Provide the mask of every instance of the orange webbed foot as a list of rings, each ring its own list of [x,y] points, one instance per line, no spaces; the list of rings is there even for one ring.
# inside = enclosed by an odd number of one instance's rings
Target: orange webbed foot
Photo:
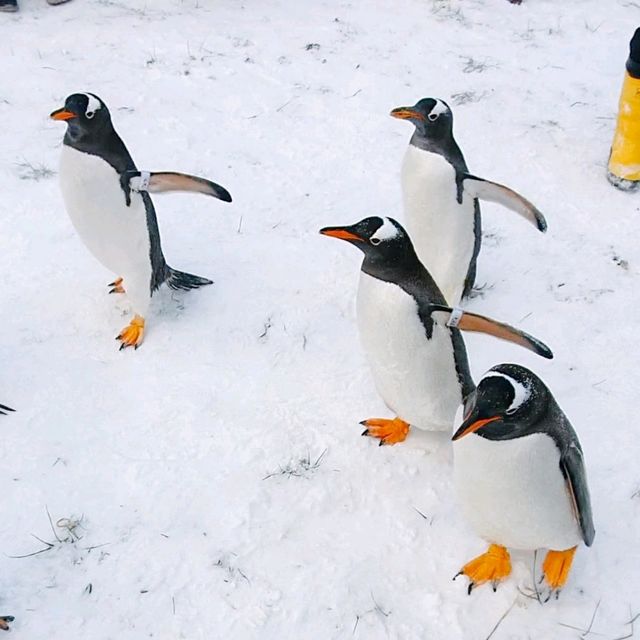
[[[145,320],[140,316],[136,315],[131,321],[129,325],[122,330],[115,340],[121,341],[120,350],[122,350],[128,347],[132,346],[136,349],[139,347],[143,340],[145,324]]]
[[[108,284],[107,286],[110,287],[109,294],[117,293],[121,294],[126,292],[122,284],[123,280],[122,276],[113,282]]]
[[[492,544],[485,553],[475,558],[465,565],[454,578],[454,580],[461,575],[465,575],[469,578],[468,595],[476,587],[488,582],[492,583],[493,590],[496,591],[498,584],[511,574],[511,565],[509,553],[505,547],[498,545]]]
[[[406,439],[411,425],[399,418],[393,419],[368,419],[359,423],[367,428],[362,433],[363,436],[368,436],[380,439],[379,445],[392,445],[402,442]]]
[[[566,583],[577,547],[574,547],[563,551],[549,550],[543,562],[543,578],[547,585],[550,591],[545,601],[548,601],[554,593],[557,599],[561,590]]]
[[[0,616],[0,629],[2,630],[9,631],[10,629],[9,623],[13,622],[15,618],[13,617],[15,616]]]

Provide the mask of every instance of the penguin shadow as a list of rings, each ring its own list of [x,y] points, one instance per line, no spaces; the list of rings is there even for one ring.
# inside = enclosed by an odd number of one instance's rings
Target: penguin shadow
[[[399,444],[393,446],[403,448],[407,447],[413,449],[423,451],[429,454],[436,454],[443,462],[452,464],[453,458],[452,458],[451,435],[450,431],[429,431],[412,427],[409,432],[405,441]]]
[[[196,292],[200,295],[194,296],[192,291],[184,291],[174,290],[163,284],[153,295],[150,302],[148,315],[151,331],[162,325],[171,325],[179,320],[184,316],[193,313],[193,307],[201,303],[196,299],[202,296],[202,292]],[[108,296],[112,313],[117,315],[119,323],[122,319],[134,317],[134,311],[126,293]],[[207,291],[214,287],[207,287]]]

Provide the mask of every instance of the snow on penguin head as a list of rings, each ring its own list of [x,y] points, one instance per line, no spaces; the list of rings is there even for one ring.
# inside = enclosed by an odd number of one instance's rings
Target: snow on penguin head
[[[529,387],[510,376],[497,371],[488,371],[480,382],[484,382],[486,387],[490,385],[496,387],[496,396],[500,393],[499,389],[505,392],[505,395],[510,401],[509,405],[503,408],[505,415],[513,415],[525,404],[531,395],[531,391]],[[491,379],[497,378],[501,380],[495,381]]]
[[[487,371],[479,382],[473,395],[476,408],[483,419],[499,416],[502,421],[514,423],[530,423],[546,406],[547,400],[546,387],[538,377],[528,369],[520,365],[506,363],[495,366]]]

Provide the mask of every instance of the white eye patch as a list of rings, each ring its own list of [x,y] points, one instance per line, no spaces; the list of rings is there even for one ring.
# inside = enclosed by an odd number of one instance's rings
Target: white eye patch
[[[435,121],[442,113],[447,113],[448,109],[446,105],[440,100],[436,99],[435,101],[436,103],[430,112],[427,118],[431,121]]]
[[[375,233],[371,236],[370,241],[374,244],[378,244],[383,241],[392,239],[399,235],[399,231],[395,225],[387,218],[383,218],[383,223]]]
[[[85,113],[85,116],[90,119],[94,117],[97,110],[99,110],[102,106],[99,100],[93,96],[85,93],[84,95],[86,96],[88,100],[87,109]]]
[[[511,386],[514,392],[514,398],[511,404],[506,411],[507,414],[511,414],[518,410],[528,399],[532,393],[529,388],[506,374],[498,372],[488,372],[483,378],[496,377],[500,377],[507,380]]]

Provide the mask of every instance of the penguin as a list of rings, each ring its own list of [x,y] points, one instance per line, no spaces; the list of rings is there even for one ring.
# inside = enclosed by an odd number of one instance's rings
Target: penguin
[[[397,415],[395,419],[369,419],[361,423],[366,428],[363,434],[379,439],[381,444],[394,444],[405,440],[411,425],[424,430],[451,430],[457,410],[462,401],[475,387],[471,374],[461,330],[483,332],[523,346],[546,358],[554,357],[548,347],[535,338],[510,326],[477,314],[451,308],[428,271],[419,260],[408,234],[396,220],[386,217],[369,217],[351,226],[322,228],[320,234],[347,241],[364,252],[357,297],[357,322],[361,341],[379,394],[387,405]]]
[[[152,173],[138,170],[124,143],[114,128],[108,108],[99,97],[91,93],[76,93],[67,97],[64,107],[52,112],[50,118],[67,123],[60,163],[60,182],[66,209],[79,236],[96,259],[119,277],[110,284],[110,293],[125,293],[123,281],[134,312],[133,320],[117,335],[121,350],[132,346],[137,349],[142,342],[145,329],[145,318],[152,294],[165,282],[172,289],[190,290],[213,283],[209,279],[176,270],[169,267],[163,255],[155,209],[149,193],[187,191],[203,193],[227,202],[233,200],[226,189],[205,179],[174,172]]]
[[[15,412],[15,409],[13,409],[5,405],[1,404],[0,405],[0,415],[7,415],[7,412]]]
[[[547,228],[546,219],[535,206],[519,194],[505,186],[470,174],[463,155],[453,136],[453,116],[450,108],[442,99],[424,98],[411,107],[400,107],[392,110],[390,116],[409,121],[416,127],[403,160],[401,175],[406,227],[414,242],[418,256],[429,270],[449,304],[455,305],[470,294],[475,282],[477,259],[481,244],[481,220],[479,199],[500,203],[523,216],[544,233]]]
[[[458,574],[469,578],[468,593],[477,585],[492,581],[494,588],[511,573],[511,566],[508,548],[523,550],[548,549],[543,565],[543,575],[548,591],[546,599],[558,594],[566,583],[577,546],[582,542],[588,547],[593,543],[595,532],[582,448],[575,431],[545,383],[529,369],[515,364],[501,364],[489,369],[465,403],[463,421],[453,436],[454,482],[462,512],[477,534],[490,544],[488,551],[465,565]]]

